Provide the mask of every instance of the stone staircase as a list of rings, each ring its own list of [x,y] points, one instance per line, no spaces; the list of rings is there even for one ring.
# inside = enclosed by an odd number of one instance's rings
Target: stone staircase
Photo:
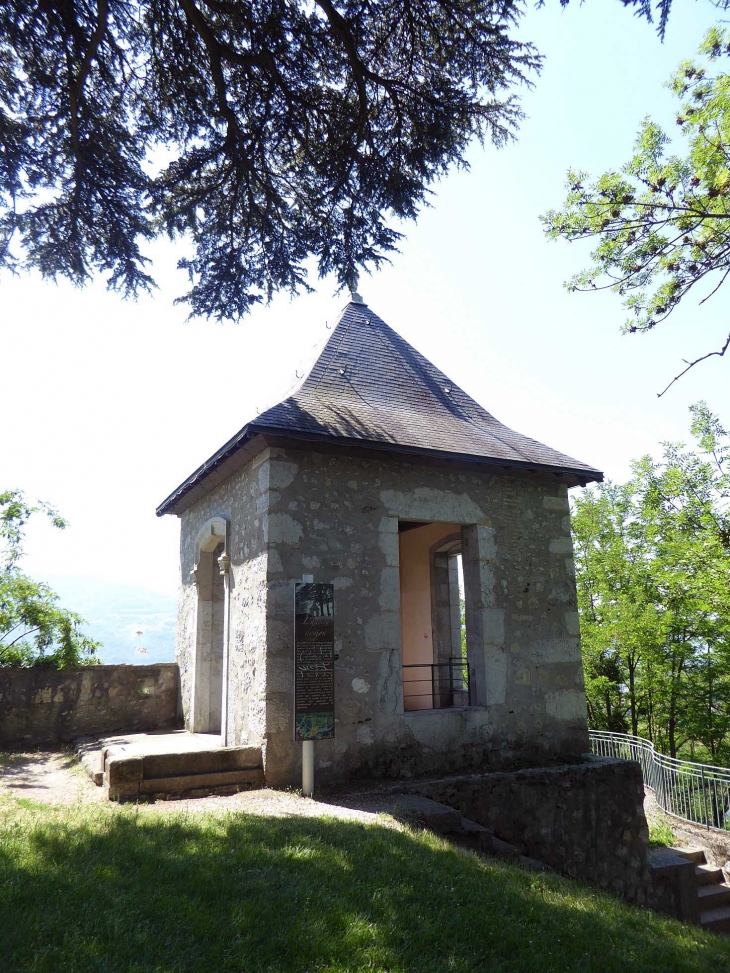
[[[464,817],[460,811],[422,796],[414,794],[395,794],[390,810],[394,817],[411,824],[416,824],[443,836],[457,844],[486,855],[511,861],[528,870],[542,872],[551,870],[544,863],[522,855],[518,848],[496,837],[490,829]]]
[[[464,817],[458,810],[420,795],[395,793],[390,811],[395,817],[412,824],[417,824],[444,836],[453,842],[483,854],[508,860],[534,871],[549,871],[548,865],[521,854],[518,848],[497,838],[490,829]],[[730,885],[724,882],[723,869],[707,863],[705,852],[700,848],[673,848],[662,850],[657,856],[655,866],[660,871],[668,865],[675,870],[678,860],[685,877],[686,910],[682,921],[698,922],[703,929],[722,935],[730,935]],[[687,862],[694,863],[694,876],[690,870]]]
[[[193,798],[216,794],[227,794],[264,785],[261,749],[257,747],[234,747],[224,748],[194,734],[173,733],[157,736],[150,734],[136,734],[91,741],[79,741],[76,746],[77,755],[94,782],[104,788],[108,799],[122,801],[178,797]]]
[[[682,857],[695,863],[695,875],[700,914],[700,924],[704,929],[725,935],[730,935],[730,885],[725,883],[722,869],[707,863],[705,852],[702,848],[675,848],[674,851]]]

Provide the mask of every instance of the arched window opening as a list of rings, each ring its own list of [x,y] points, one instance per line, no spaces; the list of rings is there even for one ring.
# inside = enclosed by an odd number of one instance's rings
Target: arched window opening
[[[197,587],[196,642],[194,673],[192,731],[217,734],[222,732],[224,678],[225,584],[221,569],[220,559],[226,554],[226,523],[219,517],[207,524],[196,541],[196,565],[193,575]]]

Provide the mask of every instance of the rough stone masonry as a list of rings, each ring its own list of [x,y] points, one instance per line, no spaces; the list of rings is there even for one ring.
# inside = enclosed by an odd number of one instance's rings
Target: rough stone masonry
[[[266,781],[273,786],[298,785],[302,756],[293,734],[293,584],[304,577],[335,586],[335,738],[315,744],[318,781],[339,781],[356,775],[405,776],[569,761],[588,749],[567,487],[602,478],[598,471],[504,427],[403,340],[354,295],[317,362],[298,391],[248,425],[185,481],[157,510],[181,518],[181,582],[177,653],[181,676],[182,706],[189,729],[221,733],[226,745],[261,745]],[[467,654],[461,652],[460,598],[455,557],[461,559]]]

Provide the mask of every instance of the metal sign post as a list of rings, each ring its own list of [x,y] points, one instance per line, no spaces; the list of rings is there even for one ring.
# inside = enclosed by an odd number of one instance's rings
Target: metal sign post
[[[304,797],[313,797],[314,791],[314,740],[304,740],[302,744],[302,793]]]
[[[295,741],[302,742],[302,789],[304,796],[312,797],[314,790],[314,741],[334,738],[334,585],[320,584],[309,580],[295,583],[294,652],[295,680]]]

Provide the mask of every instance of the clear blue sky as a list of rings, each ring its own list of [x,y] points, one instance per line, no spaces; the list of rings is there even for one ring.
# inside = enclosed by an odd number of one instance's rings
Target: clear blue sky
[[[523,97],[527,117],[517,142],[503,150],[473,146],[470,170],[447,177],[389,267],[360,281],[360,293],[385,320],[506,424],[602,469],[614,480],[628,476],[630,459],[659,449],[661,440],[688,440],[688,405],[701,398],[730,423],[730,361],[715,359],[695,370],[660,400],[656,395],[687,359],[718,347],[728,331],[728,295],[719,295],[701,309],[692,301],[654,335],[624,337],[618,333],[625,314],[615,294],[566,294],[562,282],[585,263],[588,250],[544,239],[537,215],[563,201],[565,171],[570,165],[596,172],[625,162],[641,118],[648,113],[674,131],[672,95],[662,86],[677,64],[692,53],[718,13],[707,0],[675,0],[665,44],[616,0],[574,0],[566,11],[550,0],[544,9],[528,11],[522,31],[547,56],[543,74]],[[61,535],[42,527],[31,531],[26,569],[35,575],[86,576],[169,591],[177,588],[177,519],[156,519],[153,509],[172,489],[258,411],[284,396],[343,304],[330,279],[318,283],[315,295],[278,299],[239,324],[185,323],[186,310],[172,304],[186,283],[174,266],[182,249],[160,243],[153,252],[160,289],[153,297],[126,304],[97,284],[81,292],[32,277],[1,279],[0,329],[5,410],[0,447],[0,484],[55,503],[72,525]]]

